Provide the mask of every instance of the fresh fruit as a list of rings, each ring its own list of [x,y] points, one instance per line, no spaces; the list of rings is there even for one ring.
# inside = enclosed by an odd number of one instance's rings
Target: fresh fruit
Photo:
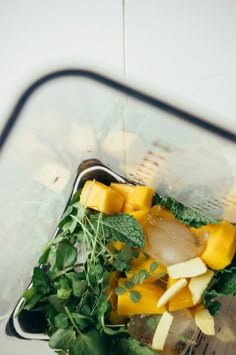
[[[184,262],[178,263],[167,267],[167,271],[170,277],[175,279],[178,278],[185,278],[197,276],[203,274],[207,271],[207,268],[205,264],[201,259],[200,257],[195,257]]]
[[[209,283],[213,277],[214,276],[214,272],[212,270],[208,270],[207,272],[201,275],[194,277],[192,277],[188,285],[188,287],[191,293],[194,305],[200,302],[201,301],[204,290],[206,289]]]
[[[97,181],[87,180],[81,192],[80,201],[81,205],[108,214],[114,214],[120,212],[122,208],[124,202],[124,198],[121,194],[110,187],[103,184]]]
[[[160,307],[164,305],[173,297],[182,289],[186,286],[188,282],[187,281],[185,278],[181,278],[183,279],[180,279],[169,288],[168,288],[158,301],[157,303],[157,307]]]
[[[200,255],[202,259],[211,269],[215,270],[219,270],[223,269],[230,264],[234,256],[236,249],[236,242],[235,229],[232,224],[225,221],[223,221],[216,225],[208,225],[201,228],[205,230],[210,234],[207,241],[206,246],[201,255]]]
[[[163,350],[168,334],[169,331],[174,318],[170,313],[166,311],[162,316],[159,322],[155,331],[154,336],[152,342],[152,348],[155,350]]]
[[[203,333],[207,335],[215,335],[215,324],[214,319],[211,315],[207,309],[203,309],[196,312],[195,311],[194,317],[196,324]]]

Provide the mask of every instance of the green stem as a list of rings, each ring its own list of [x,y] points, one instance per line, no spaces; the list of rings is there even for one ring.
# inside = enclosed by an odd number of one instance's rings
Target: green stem
[[[72,266],[70,266],[54,274],[50,279],[50,281],[56,280],[55,279],[69,271],[74,269],[75,268],[80,266],[84,266],[84,264],[78,263],[80,264],[76,264]]]
[[[72,316],[67,306],[64,307],[66,314],[67,312],[68,317],[70,320],[77,333],[81,335],[81,333]]]

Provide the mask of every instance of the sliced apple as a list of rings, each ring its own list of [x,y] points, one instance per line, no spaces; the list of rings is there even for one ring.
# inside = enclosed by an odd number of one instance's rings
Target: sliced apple
[[[164,305],[173,297],[182,289],[188,284],[187,280],[183,278],[181,279],[180,279],[168,289],[165,292],[160,298],[157,303],[157,306],[158,308]]]
[[[188,287],[190,291],[192,296],[193,304],[195,305],[201,301],[203,293],[206,288],[213,277],[214,276],[214,272],[212,270],[208,270],[207,272],[201,275],[194,277],[192,277],[189,283]]]
[[[207,335],[215,335],[215,324],[214,319],[207,309],[205,309],[195,312],[194,316],[195,322],[196,324],[203,333]]]
[[[174,318],[168,311],[164,312],[158,324],[153,337],[152,344],[152,348],[155,350],[163,350],[168,334],[170,328]]]
[[[167,267],[167,271],[170,277],[174,279],[181,278],[185,278],[194,277],[205,273],[207,270],[206,264],[204,263],[200,257],[195,257],[184,262],[178,263]]]

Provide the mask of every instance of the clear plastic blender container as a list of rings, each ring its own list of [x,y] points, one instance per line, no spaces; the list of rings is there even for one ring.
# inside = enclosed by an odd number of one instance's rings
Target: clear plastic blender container
[[[0,234],[0,283],[1,287],[0,302],[0,337],[9,354],[14,354],[12,346],[24,347],[25,353],[35,351],[51,353],[50,349],[34,341],[29,345],[26,341],[9,338],[5,333],[5,324],[17,301],[29,283],[32,270],[44,245],[54,232],[70,195],[80,162],[92,158],[98,159],[111,169],[131,181],[153,187],[162,195],[172,196],[182,203],[210,215],[221,218],[236,224],[236,134],[224,128],[216,126],[201,118],[123,85],[93,73],[77,70],[68,70],[51,74],[35,82],[22,96],[16,105],[1,137],[0,168],[0,193],[2,206],[0,216],[1,229]],[[228,298],[226,307],[231,313],[236,302]]]

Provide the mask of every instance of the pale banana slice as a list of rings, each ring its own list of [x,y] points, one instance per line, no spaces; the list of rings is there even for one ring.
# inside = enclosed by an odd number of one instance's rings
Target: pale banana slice
[[[203,333],[207,335],[215,335],[215,324],[213,316],[211,315],[207,309],[202,310],[198,311],[194,314],[195,323]]]
[[[207,270],[206,264],[204,263],[200,257],[195,257],[184,262],[178,263],[167,267],[167,271],[170,277],[174,279],[181,278],[185,278],[194,277],[205,273]]]
[[[168,311],[164,312],[159,322],[155,331],[154,336],[152,342],[152,348],[155,350],[163,350],[168,334],[170,328],[174,318]]]
[[[158,308],[164,305],[173,297],[182,289],[186,286],[188,282],[187,281],[185,278],[181,278],[183,279],[180,279],[168,289],[165,292],[160,298],[157,303],[157,306]]]
[[[208,270],[207,272],[201,275],[194,277],[192,277],[190,281],[188,286],[192,296],[193,303],[194,305],[200,302],[204,291],[207,287],[209,283],[213,277],[214,276],[214,272],[212,270]]]

